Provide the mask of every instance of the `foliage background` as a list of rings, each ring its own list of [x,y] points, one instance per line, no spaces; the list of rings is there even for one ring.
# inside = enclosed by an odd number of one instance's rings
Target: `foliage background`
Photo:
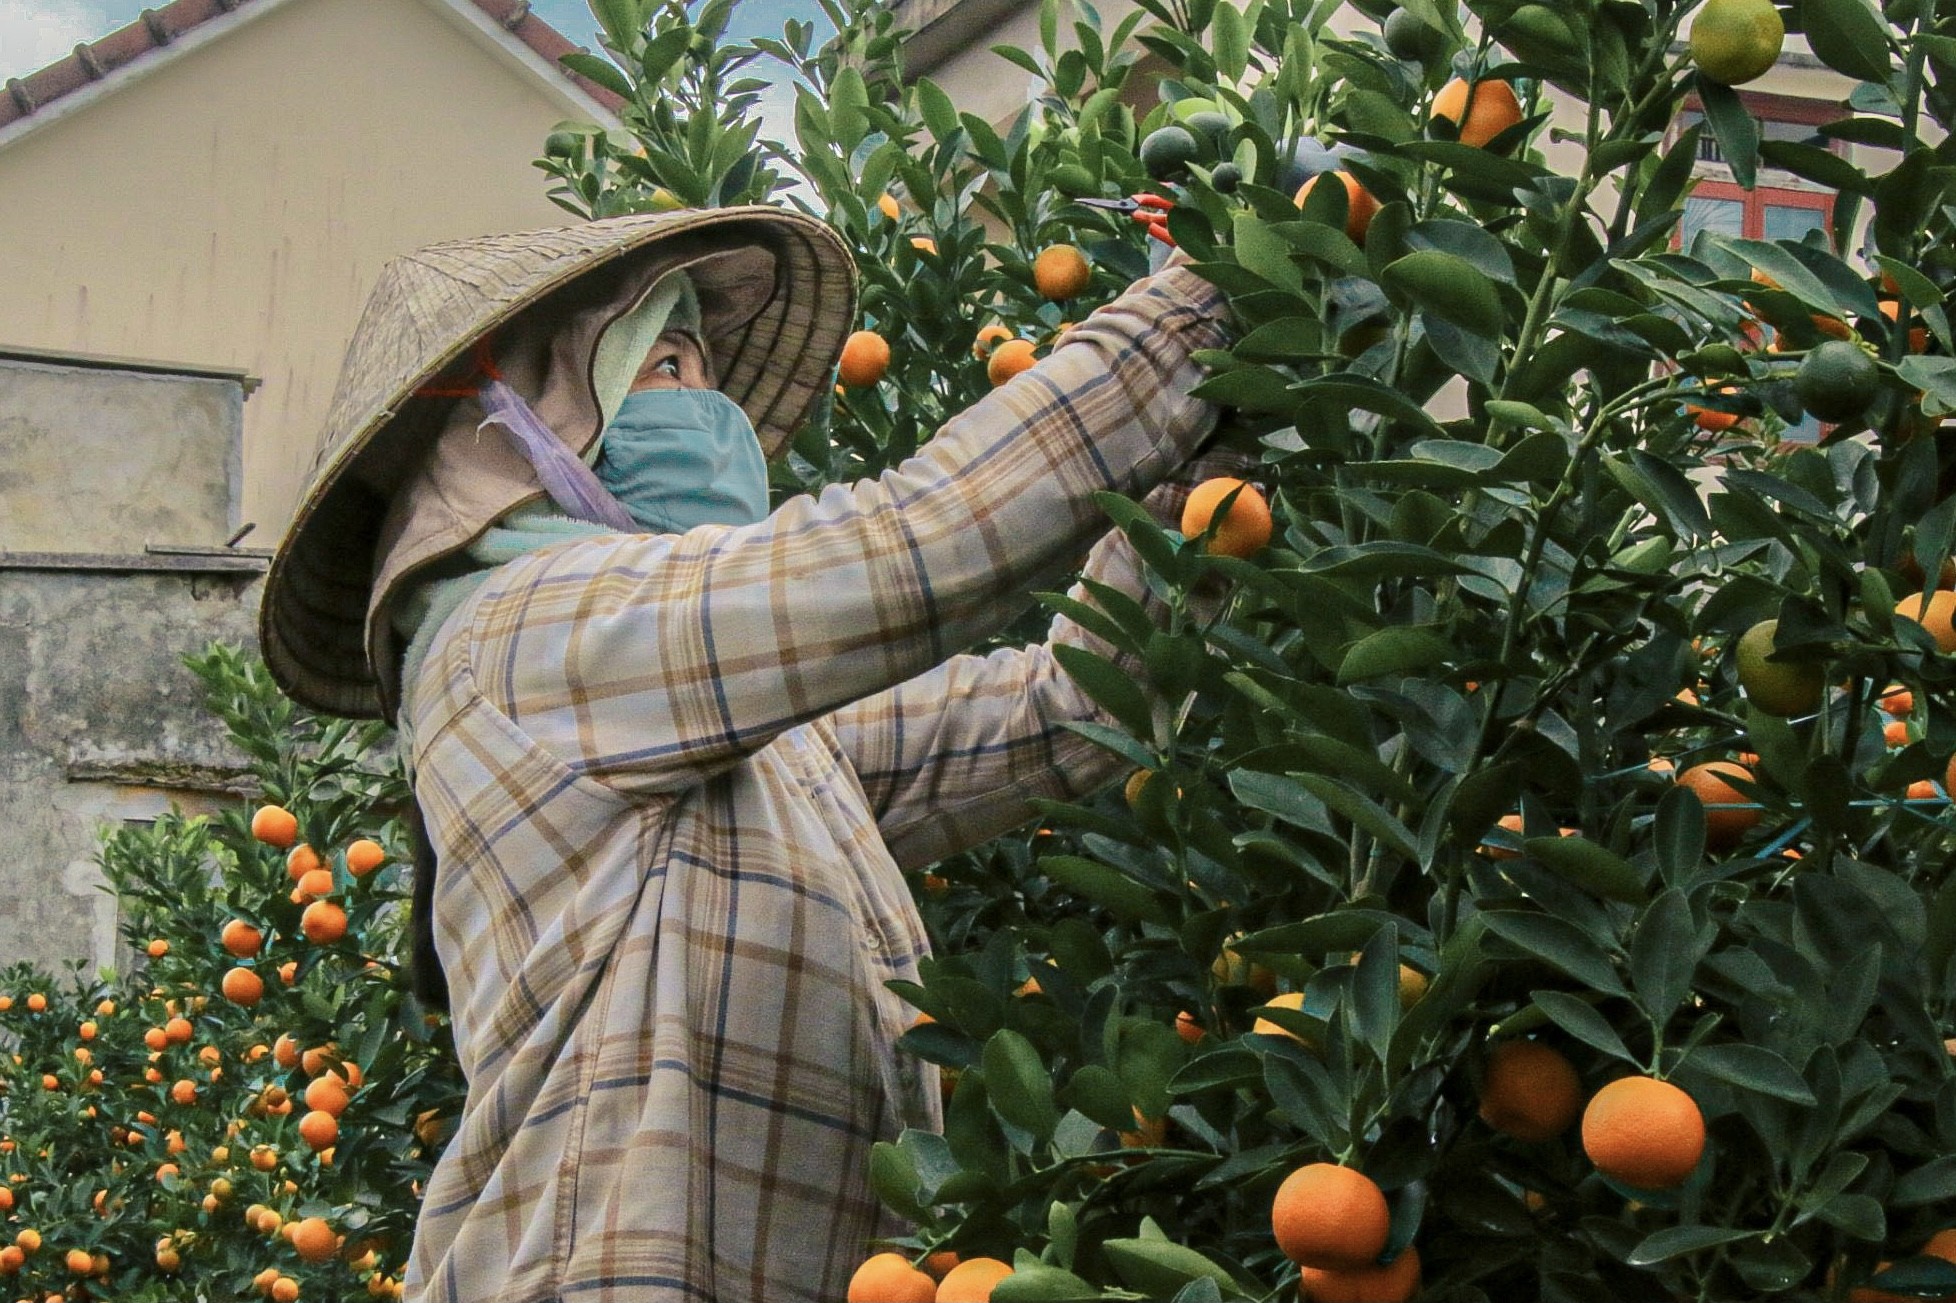
[[[1270,1240],[1270,1194],[1287,1171],[1318,1157],[1359,1165],[1393,1195],[1393,1247],[1419,1244],[1430,1298],[1833,1298],[1953,1220],[1956,1084],[1949,1055],[1956,893],[1949,883],[1947,656],[1894,608],[1949,554],[1953,523],[1940,415],[1956,407],[1947,323],[1949,46],[1927,6],[1812,0],[1784,11],[1822,63],[1860,84],[1826,136],[1896,151],[1881,175],[1812,145],[1764,141],[1733,90],[1696,75],[1678,39],[1691,6],[1653,0],[1447,6],[1379,3],[1334,29],[1331,5],[1150,2],[1112,31],[1086,6],[1045,5],[1038,48],[1001,51],[1047,87],[1002,133],[903,72],[886,12],[832,6],[840,37],[813,56],[795,36],[726,53],[725,76],[759,53],[789,59],[805,84],[793,145],[733,138],[698,77],[725,10],[708,4],[693,21],[602,2],[615,87],[636,99],[629,139],[587,136],[543,161],[574,210],[759,200],[797,171],[859,252],[866,324],[893,342],[891,373],[812,429],[786,490],[880,469],[986,387],[963,347],[989,321],[1039,341],[1142,271],[1142,239],[1069,200],[1141,190],[1140,142],[1164,123],[1191,124],[1200,152],[1172,182],[1174,235],[1233,300],[1242,334],[1204,388],[1257,433],[1280,534],[1254,562],[1221,560],[1110,500],[1171,600],[1219,572],[1235,596],[1215,622],[1151,630],[1114,600],[1075,614],[1148,664],[1147,694],[1106,666],[1068,665],[1121,725],[1092,735],[1155,775],[1135,801],[1049,808],[1039,829],[937,867],[919,886],[939,957],[911,999],[935,1020],[905,1040],[957,1076],[944,1138],[913,1135],[878,1155],[877,1188],[930,1247],[1016,1260],[1015,1297],[1269,1295],[1295,1277]],[[1633,1191],[1593,1172],[1573,1135],[1535,1145],[1498,1135],[1475,1116],[1489,1044],[1526,1034],[1568,1053],[1589,1089],[1633,1071],[1684,1085],[1711,1122],[1709,1156],[1678,1191]],[[1762,161],[1838,190],[1828,238],[1672,242],[1704,132],[1747,186]],[[1790,719],[1758,708],[1737,685],[1736,635],[1773,618],[1781,660],[1825,675],[1823,701]],[[1777,444],[1806,403],[1841,406],[1809,350],[1836,334],[1879,361],[1877,389],[1815,448]],[[1431,109],[1455,75],[1512,81],[1527,116],[1481,149]],[[1044,304],[1028,281],[1030,255],[1060,241],[1085,248],[1097,274],[1080,303]],[[1742,753],[1753,761],[1740,808],[1712,811],[1663,772]],[[1293,204],[1302,179],[1343,168],[1384,206],[1356,242],[1337,186]],[[1558,175],[1541,154],[1551,92],[1574,104],[1580,166]],[[1956,1268],[1917,1258],[1882,1278],[1905,1297],[1948,1294]],[[1144,50],[1168,65],[1154,106],[1131,111],[1119,92]],[[1874,703],[1895,684],[1909,690],[1899,737]],[[1730,431],[1706,431],[1686,403],[1742,417]],[[1704,125],[1670,134],[1687,93],[1703,103]],[[1310,1043],[1246,1032],[1259,1012]],[[1170,1029],[1186,1010],[1208,1034],[1192,1047]],[[1264,1005],[1277,988],[1303,993],[1301,1013]],[[1401,963],[1428,985],[1402,1008]],[[755,163],[719,168],[714,141]]]

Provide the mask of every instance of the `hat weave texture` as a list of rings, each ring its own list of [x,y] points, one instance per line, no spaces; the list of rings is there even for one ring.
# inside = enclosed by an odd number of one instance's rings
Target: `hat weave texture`
[[[625,216],[575,226],[443,243],[393,259],[383,268],[353,336],[300,503],[267,577],[260,622],[262,654],[286,692],[312,708],[357,718],[390,715],[394,704],[369,654],[368,620],[402,583],[390,574],[387,594],[373,592],[381,534],[391,501],[424,462],[455,400],[415,396],[446,372],[452,380],[479,340],[520,319],[604,297],[615,281],[645,282],[671,268],[696,266],[705,337],[723,391],[746,411],[770,460],[779,455],[827,388],[855,309],[853,257],[837,235],[818,219],[776,207],[751,206]],[[582,443],[596,432],[559,429],[566,442]],[[772,256],[718,257],[744,248]],[[440,558],[416,556],[417,568]]]

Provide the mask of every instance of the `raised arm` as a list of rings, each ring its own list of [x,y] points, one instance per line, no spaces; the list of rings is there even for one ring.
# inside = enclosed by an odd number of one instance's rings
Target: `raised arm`
[[[542,552],[499,571],[465,615],[479,689],[520,729],[581,775],[633,792],[679,791],[756,750],[784,730],[910,679],[1002,625],[1032,581],[1063,570],[1106,526],[1094,492],[1142,494],[1183,462],[1215,423],[1215,408],[1186,395],[1201,377],[1191,353],[1223,343],[1226,309],[1217,290],[1178,267],[1149,278],[1069,331],[1051,356],[950,422],[922,453],[879,477],[790,501],[756,526],[698,529],[681,536],[607,536]]]
[[[839,746],[855,767],[892,856],[904,869],[918,867],[982,842],[1030,819],[1032,799],[1072,800],[1094,791],[1129,767],[1119,758],[1064,726],[1069,720],[1114,724],[1062,669],[1052,651],[1056,644],[1072,644],[1104,656],[1138,679],[1142,666],[1063,615],[1052,621],[1045,644],[956,657],[906,683],[843,707],[831,718]],[[1099,540],[1083,569],[1083,578],[1131,597],[1159,623],[1166,607],[1147,592],[1141,561],[1123,534],[1111,532]],[[1206,455],[1149,495],[1146,504],[1158,521],[1176,523],[1190,487],[1211,475],[1242,474],[1246,459],[1230,452]],[[1088,606],[1095,603],[1084,582],[1069,595]]]

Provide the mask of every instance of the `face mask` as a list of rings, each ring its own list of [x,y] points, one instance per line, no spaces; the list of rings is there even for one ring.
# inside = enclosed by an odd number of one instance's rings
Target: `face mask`
[[[765,518],[768,511],[768,471],[752,424],[739,405],[716,389],[649,389],[628,394],[603,436],[601,456],[595,467],[598,478],[643,530],[656,533],[681,533],[703,524],[751,525]]]

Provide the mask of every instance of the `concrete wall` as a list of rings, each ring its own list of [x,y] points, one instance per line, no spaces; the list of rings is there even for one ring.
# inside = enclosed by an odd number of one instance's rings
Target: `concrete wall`
[[[0,359],[0,552],[141,553],[147,543],[221,545],[237,526],[243,386],[238,380],[150,374]]]
[[[486,22],[472,4],[435,0],[261,0],[202,28],[109,81],[57,102],[0,135],[0,264],[0,347],[21,346],[236,369],[264,379],[243,423],[240,511],[259,526],[251,541],[270,544],[281,533],[306,473],[352,325],[386,258],[440,240],[567,223],[573,219],[546,199],[546,178],[531,165],[552,125],[572,114],[574,100],[471,24]]]
[[[179,660],[213,640],[252,643],[259,581],[253,572],[201,573],[195,563],[147,572],[24,568],[0,554],[0,820],[15,851],[0,863],[0,890],[10,904],[0,912],[0,954],[57,968],[76,958],[96,967],[116,961],[116,907],[93,860],[104,823],[152,819],[175,803],[193,811],[208,810],[240,781],[241,758],[233,754],[202,705],[200,685]]]
[[[33,475],[0,476],[0,826],[9,829],[10,854],[0,860],[0,955],[58,968],[75,959],[96,967],[118,961],[116,904],[93,860],[104,822],[151,819],[174,803],[196,813],[233,798],[243,783],[242,761],[203,707],[201,686],[180,659],[214,640],[252,645],[264,555],[211,547],[152,552],[145,545],[219,542],[234,501],[242,385],[206,376],[146,374],[0,359],[0,464],[12,469],[25,449]],[[61,483],[67,512],[67,527],[43,507],[49,482]]]

